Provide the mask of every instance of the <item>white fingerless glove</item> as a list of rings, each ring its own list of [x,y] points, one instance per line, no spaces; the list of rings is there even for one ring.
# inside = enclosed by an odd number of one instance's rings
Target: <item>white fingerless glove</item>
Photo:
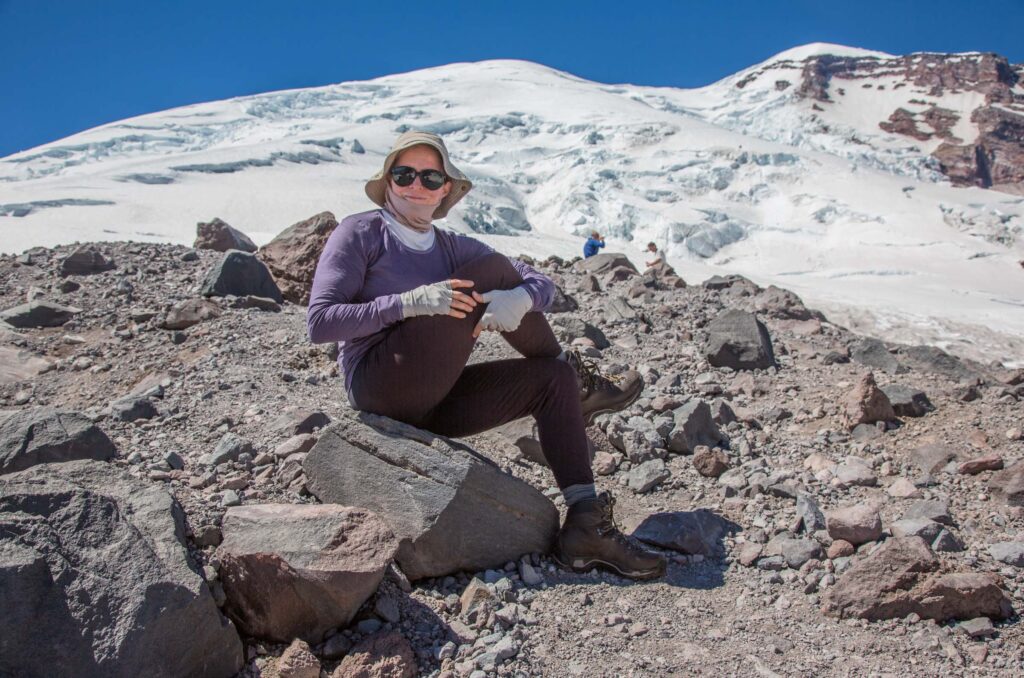
[[[510,332],[517,329],[523,317],[533,306],[533,300],[529,293],[521,287],[517,287],[510,290],[495,290],[481,295],[482,299],[488,306],[479,323],[482,329],[504,332]]]
[[[416,316],[429,315],[443,315],[448,313],[451,307],[453,291],[448,280],[440,282],[421,286],[400,294],[400,299],[402,306],[402,315],[404,319]]]

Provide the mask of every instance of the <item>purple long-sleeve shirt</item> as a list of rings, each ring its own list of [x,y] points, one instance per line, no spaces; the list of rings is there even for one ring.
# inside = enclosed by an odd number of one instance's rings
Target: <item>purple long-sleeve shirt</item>
[[[345,377],[346,392],[351,393],[352,376],[358,363],[370,348],[384,338],[386,328],[402,320],[401,293],[423,285],[450,279],[458,267],[494,251],[488,246],[470,237],[435,228],[435,243],[429,250],[419,251],[408,248],[389,232],[379,209],[349,216],[342,221],[329,238],[320,257],[315,274],[307,314],[308,334],[313,343],[337,342],[339,347],[339,365]],[[550,306],[555,292],[554,282],[523,262],[511,258],[512,264],[523,278],[522,286],[533,299],[532,311],[542,311]]]

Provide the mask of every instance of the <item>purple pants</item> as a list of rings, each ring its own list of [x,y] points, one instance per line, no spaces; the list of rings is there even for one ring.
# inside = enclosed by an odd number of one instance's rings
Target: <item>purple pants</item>
[[[451,438],[473,435],[531,414],[537,422],[541,447],[559,487],[595,482],[591,468],[575,370],[557,357],[562,351],[544,315],[537,312],[528,312],[515,332],[501,333],[507,342],[525,357],[466,365],[475,343],[472,333],[487,304],[480,304],[464,319],[438,315],[413,317],[397,324],[361,360],[352,379],[352,393],[357,409],[383,415]],[[523,281],[506,257],[495,253],[477,259],[456,270],[451,277],[473,281],[476,292],[512,289]]]

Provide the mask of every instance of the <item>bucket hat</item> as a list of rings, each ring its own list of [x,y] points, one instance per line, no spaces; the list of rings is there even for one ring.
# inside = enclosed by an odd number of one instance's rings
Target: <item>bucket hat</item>
[[[384,207],[386,187],[390,170],[401,151],[417,145],[427,145],[437,150],[441,157],[444,172],[450,180],[452,185],[451,189],[433,212],[432,217],[438,219],[445,217],[450,209],[466,195],[472,187],[471,183],[460,170],[453,165],[443,141],[439,136],[428,132],[410,131],[401,134],[395,142],[385,160],[382,169],[373,176],[365,185],[365,194],[377,205]]]

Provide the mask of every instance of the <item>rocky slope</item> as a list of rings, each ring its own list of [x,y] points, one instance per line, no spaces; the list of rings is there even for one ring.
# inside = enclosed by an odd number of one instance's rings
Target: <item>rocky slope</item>
[[[1020,673],[1024,666],[1018,611],[1024,607],[1024,443],[1020,418],[1024,373],[964,362],[931,348],[891,345],[854,335],[807,308],[793,294],[733,277],[683,283],[668,275],[638,274],[613,254],[575,264],[554,258],[535,262],[564,292],[550,318],[561,340],[588,353],[609,372],[635,367],[646,379],[644,395],[626,412],[600,417],[591,429],[599,487],[615,492],[619,522],[672,557],[668,576],[641,584],[598,572],[563,572],[541,551],[482,569],[408,581],[389,561],[402,556],[389,532],[357,506],[334,515],[316,497],[325,479],[305,459],[327,444],[328,432],[365,430],[350,418],[331,350],[306,342],[304,307],[249,294],[202,297],[199,289],[224,258],[220,252],[169,245],[117,243],[36,250],[0,259],[0,310],[38,303],[3,316],[14,326],[0,334],[0,404],[7,422],[0,440],[0,574],[25,577],[16,549],[46,550],[44,537],[25,537],[26,511],[47,511],[23,498],[28,486],[62,476],[61,454],[83,456],[59,446],[61,436],[107,435],[110,447],[94,436],[87,447],[109,472],[111,486],[169,493],[177,521],[165,524],[156,548],[168,559],[179,539],[183,550],[174,575],[227,612],[245,647],[236,663],[227,639],[222,662],[205,666],[206,675],[285,676],[352,675],[506,676],[743,674],[792,675]],[[354,550],[339,551],[338,540],[310,547],[323,558],[278,555],[299,578],[341,562],[375,593],[304,643],[276,633],[283,621],[259,616],[233,578],[242,566],[258,569],[272,549],[244,526],[273,518],[250,509],[269,504],[292,525],[342,525]],[[463,441],[507,473],[561,504],[549,471],[539,462],[528,421]],[[12,417],[40,417],[38,407],[77,411],[85,417],[57,425],[38,420],[30,435],[12,433]],[[60,630],[29,638],[58,674],[68,658],[47,648],[68,645]],[[472,360],[512,356],[498,335],[484,335]],[[172,637],[184,656],[190,644],[173,628],[135,637],[149,650]],[[133,572],[144,552],[116,547],[104,553],[124,571]],[[96,470],[78,471],[77,485],[96,496]],[[390,438],[400,451],[422,435],[401,431]],[[100,638],[103,619],[74,620]],[[96,542],[106,533],[110,518],[93,522]],[[105,650],[121,662],[128,651],[123,647]],[[273,533],[301,540],[302,528]]]

